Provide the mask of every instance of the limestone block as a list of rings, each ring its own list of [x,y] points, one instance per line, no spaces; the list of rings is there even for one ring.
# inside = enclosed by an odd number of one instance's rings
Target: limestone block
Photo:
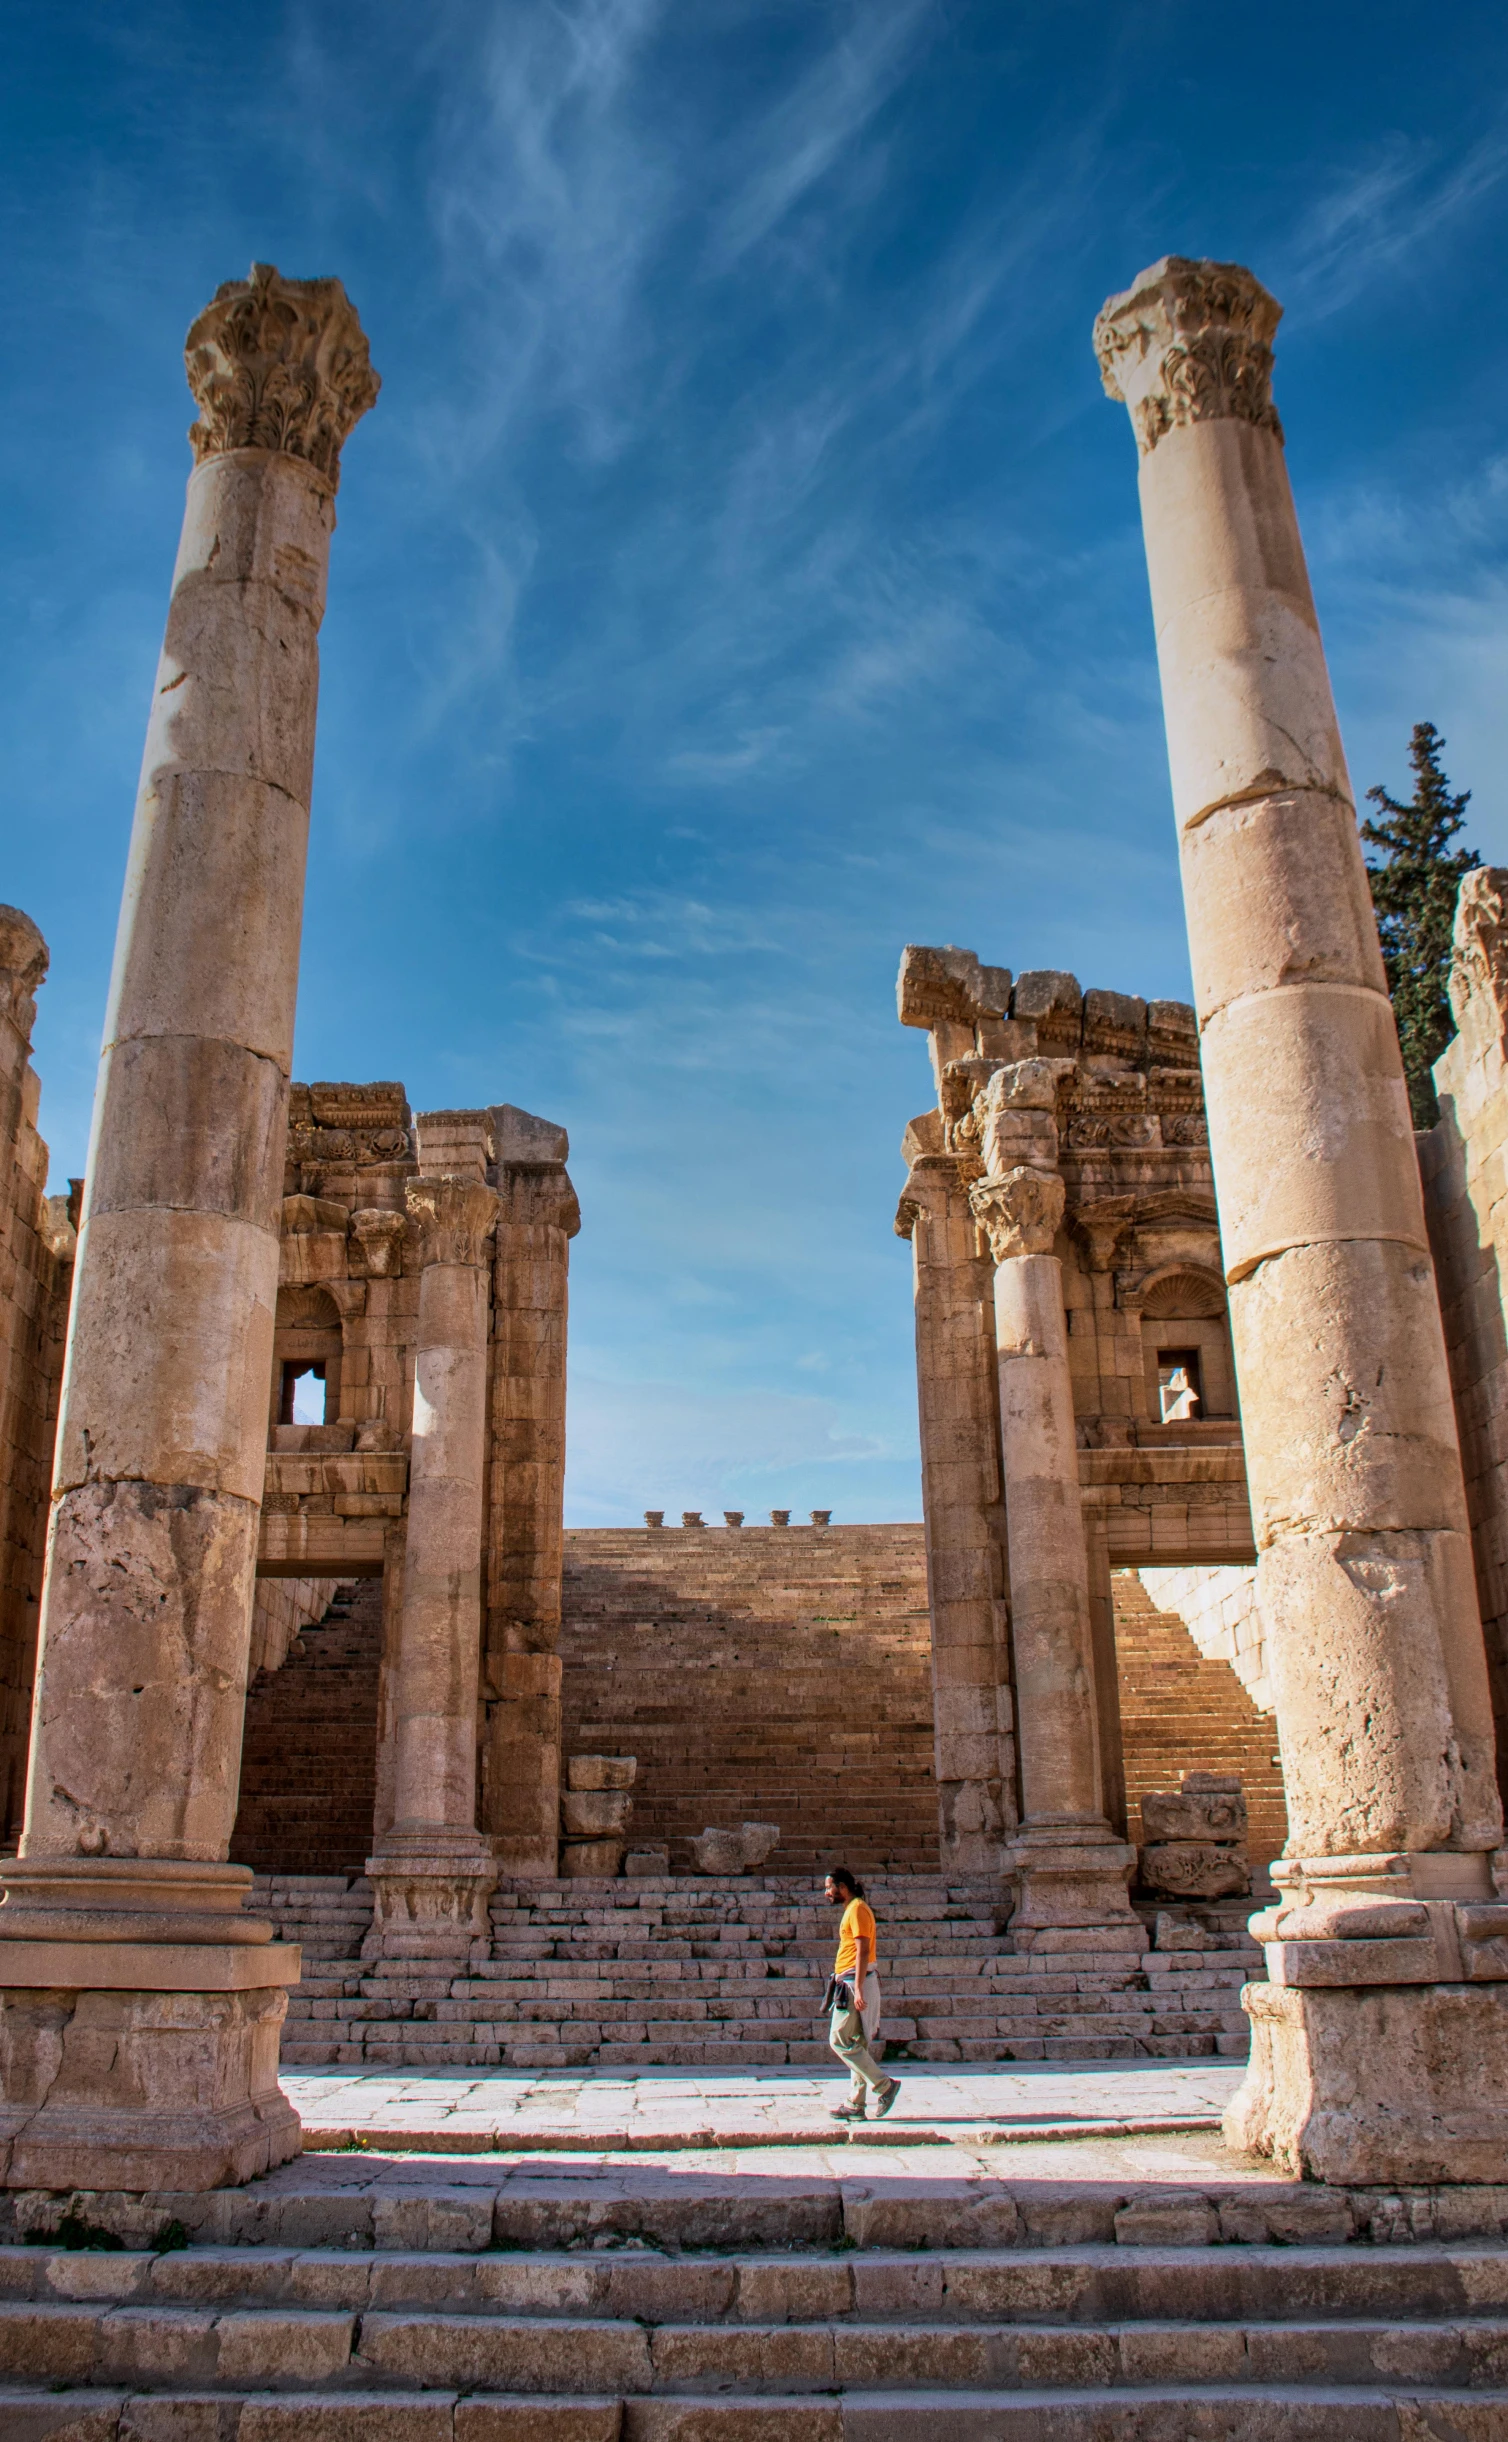
[[[1195,1840],[1151,1841],[1140,1850],[1140,1879],[1148,1889],[1167,1896],[1185,1899],[1208,1899],[1245,1894],[1250,1888],[1249,1860],[1244,1845]]]
[[[713,1875],[734,1875],[757,1868],[779,1844],[779,1826],[747,1822],[735,1831],[708,1828],[690,1841],[697,1873]]]
[[[597,1755],[575,1755],[566,1760],[566,1787],[569,1792],[624,1791],[632,1788],[637,1772],[637,1759],[633,1757]]]
[[[627,1850],[624,1861],[624,1874],[630,1878],[667,1877],[670,1871],[670,1855],[668,1845],[646,1845],[631,1847]]]
[[[255,2177],[299,2152],[300,2122],[278,2087],[278,2041],[287,2004],[281,1987],[238,1993],[0,1990],[0,2147],[4,2185],[29,2188],[206,2189]]]
[[[604,1838],[598,1839],[568,1840],[562,1843],[560,1857],[561,1874],[567,1877],[617,1877],[624,1859],[624,1842],[620,1839]]]
[[[1386,990],[1370,894],[1355,851],[1354,817],[1348,804],[1324,795],[1293,792],[1225,806],[1182,836],[1181,857],[1197,1001],[1204,1018],[1249,993],[1309,980],[1340,981]]]
[[[561,1796],[561,1830],[568,1839],[598,1840],[623,1834],[627,1829],[633,1808],[633,1799],[629,1792],[567,1790]]]
[[[1264,2154],[1291,2176],[1348,2185],[1496,2182],[1508,2157],[1508,1987],[1465,1984],[1303,1990],[1255,1982],[1242,1995],[1254,2036],[1247,2076],[1224,2116],[1225,2141],[1240,2151]]]

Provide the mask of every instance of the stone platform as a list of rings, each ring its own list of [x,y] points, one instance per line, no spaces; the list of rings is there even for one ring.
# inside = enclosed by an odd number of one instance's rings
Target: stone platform
[[[490,1954],[459,1971],[363,1965],[359,1951],[372,1914],[369,1885],[338,1876],[260,1879],[252,1902],[304,1948],[304,1980],[291,1997],[282,2053],[287,2067],[816,2067],[829,2061],[820,2004],[833,1957],[836,1918],[806,1877],[751,1875],[507,1883],[492,1901]],[[1249,2034],[1238,1996],[1262,1957],[1244,1933],[1244,1902],[1152,1925],[1157,1946],[1140,1955],[1090,1946],[1018,1955],[1003,1929],[999,1885],[917,1874],[868,1881],[879,1924],[886,2041],[893,2063],[1245,2056]]]
[[[1366,2442],[1497,2442],[1508,2429],[1508,2187],[1384,2192],[1296,2184],[1228,2154],[1214,2133],[1026,2138],[1005,2157],[970,2131],[921,2155],[865,2144],[672,2152],[490,2155],[462,2160],[350,2150],[306,2157],[244,2188],[197,2195],[0,2197],[0,2430],[10,2442],[747,2442]],[[1144,2095],[1153,2076],[1121,2072]]]

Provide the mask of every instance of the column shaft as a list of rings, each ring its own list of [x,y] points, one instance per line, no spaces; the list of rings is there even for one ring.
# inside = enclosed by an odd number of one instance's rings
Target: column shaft
[[[1370,2183],[1497,2179],[1508,2145],[1508,1908],[1496,1902],[1488,1855],[1501,1836],[1487,1677],[1448,1373],[1406,1091],[1355,816],[1269,383],[1278,306],[1241,266],[1168,259],[1107,305],[1095,332],[1107,388],[1129,405],[1141,452],[1141,493],[1259,1570],[1290,1822],[1289,1856],[1273,1870],[1283,1899],[1252,1922],[1267,1945],[1268,1981],[1247,1986],[1253,2058],[1225,2122],[1230,2140],[1310,2176]]]
[[[991,1264],[979,1253],[979,1236],[959,1163],[949,1155],[913,1161],[896,1226],[913,1244],[919,1415],[932,1648],[935,1771],[938,1791],[941,1862],[945,1872],[992,1875],[1001,1871],[1004,1841],[1016,1821],[1012,1696],[1009,1681],[1005,1522],[1000,1483],[994,1347],[990,1326]]]
[[[240,2177],[297,2148],[297,2122],[276,2088],[276,2034],[290,1962],[260,1950],[271,1929],[238,1916],[250,1874],[223,1865],[236,1808],[279,1253],[279,1217],[326,571],[340,441],[377,394],[358,323],[337,281],[290,282],[261,267],[221,290],[189,335],[188,374],[202,413],[133,826],[94,1115],[58,1438],[22,1859],[5,1867],[0,1952],[9,2018],[26,2015],[25,1981],[75,1986],[77,2015],[96,2024],[100,2068],[82,2141],[66,2107],[25,2110],[26,2075],[7,2073],[6,2101],[24,2110],[7,2175],[13,2184],[173,2185]],[[168,1943],[179,1963],[150,1976],[143,1950]],[[173,1972],[178,2006],[164,2021],[163,1976]]]

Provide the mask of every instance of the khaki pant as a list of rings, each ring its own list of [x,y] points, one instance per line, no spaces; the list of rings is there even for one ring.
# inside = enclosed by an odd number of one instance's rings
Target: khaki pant
[[[865,1980],[865,2006],[862,2015],[855,2009],[833,2009],[830,2025],[830,2048],[850,2071],[852,2101],[857,2104],[867,2087],[876,2092],[890,2083],[885,2071],[875,2062],[869,2047],[877,2039],[881,2010],[880,1988],[877,1974],[871,1971]]]

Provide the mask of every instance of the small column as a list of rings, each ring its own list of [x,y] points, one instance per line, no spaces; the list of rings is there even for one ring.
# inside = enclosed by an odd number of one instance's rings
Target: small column
[[[1225,2123],[1233,2140],[1321,2178],[1375,2181],[1500,2178],[1508,2149],[1508,1922],[1494,1894],[1492,1854],[1501,1838],[1491,1715],[1451,1394],[1407,1099],[1356,819],[1269,383],[1279,306],[1242,266],[1167,258],[1107,305],[1095,328],[1106,389],[1129,406],[1140,454],[1140,486],[1259,1568],[1291,1828],[1278,1909],[1253,1921],[1268,1940],[1268,1982],[1246,1990],[1255,2039],[1250,2073]]]
[[[1008,1658],[1005,1521],[1000,1482],[990,1263],[979,1251],[979,1230],[968,1201],[967,1166],[953,1155],[918,1151],[915,1123],[902,1150],[912,1157],[895,1227],[912,1241],[914,1267],[918,1396],[931,1632],[935,1770],[938,1794],[941,1866],[944,1873],[997,1875],[1003,1870],[1005,1841],[1015,1827],[1015,1768]]]
[[[986,1176],[972,1190],[973,1211],[988,1235],[995,1266],[994,1301],[1022,1818],[1009,1858],[1019,1883],[1011,1935],[1021,1949],[1146,1948],[1146,1935],[1127,1898],[1136,1851],[1115,1836],[1103,1814],[1088,1565],[1060,1262],[1052,1251],[1065,1205],[1054,1113],[1061,1060],[1026,1060],[999,1069],[974,1104]]]
[[[396,1658],[388,1676],[392,1721],[392,1819],[367,1867],[375,1892],[374,1918],[363,1955],[388,1962],[459,1959],[488,1934],[487,1901],[498,1875],[492,1844],[477,1829],[477,1738],[488,1381],[491,1241],[499,1198],[486,1181],[486,1113],[416,1114],[419,1159],[428,1171],[407,1185],[407,1210],[421,1237],[409,1494]]]
[[[341,443],[378,393],[360,326],[338,280],[292,281],[263,266],[220,289],[187,337],[187,379],[200,408],[188,497],[135,814],[95,1107],[56,1458],[22,1856],[0,1863],[1,2178],[12,2187],[203,2188],[247,2178],[298,2151],[298,2120],[277,2086],[278,2033],[299,1954],[241,1911],[251,1874],[225,1863],[236,1806],[279,1257],[279,1220],[326,570]]]
[[[482,1686],[484,1705],[482,1820],[505,1876],[554,1878],[560,1865],[561,1626],[569,1241],[580,1231],[580,1210],[566,1169],[567,1131],[506,1104],[493,1110],[500,1203],[496,1234],[488,1550]]]

